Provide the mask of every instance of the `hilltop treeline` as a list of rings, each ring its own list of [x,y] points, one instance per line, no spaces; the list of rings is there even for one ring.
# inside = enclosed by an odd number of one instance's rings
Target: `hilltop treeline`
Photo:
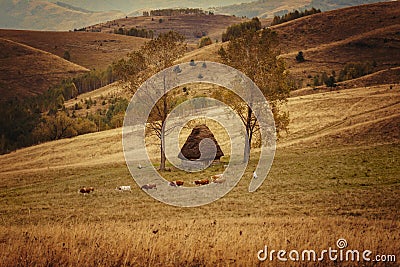
[[[225,42],[238,37],[241,36],[244,31],[248,31],[249,30],[253,31],[257,31],[261,29],[261,23],[257,17],[256,17],[248,21],[244,22],[230,26],[227,29],[222,35],[222,41]]]
[[[203,15],[207,14],[207,13],[211,15],[213,13],[209,12],[205,12],[204,10],[197,8],[182,8],[180,9],[160,9],[148,11],[144,11],[143,14],[143,16],[171,16],[182,15],[195,14],[199,14]]]
[[[319,9],[315,9],[313,6],[311,9],[302,11],[295,10],[295,11],[287,13],[287,14],[280,16],[274,16],[274,18],[271,24],[271,25],[275,25],[283,23],[289,21],[306,16],[308,16],[314,14],[319,13],[322,11]]]
[[[121,27],[117,29],[114,29],[114,33],[123,35],[139,37],[146,38],[151,38],[151,40],[154,36],[154,32],[153,30],[141,29],[133,28],[129,29],[129,30],[122,27]]]
[[[92,70],[75,78],[71,79],[71,81],[77,89],[77,93],[80,94],[92,91],[112,83],[118,80],[119,76],[115,72],[112,65],[109,65],[106,70]],[[71,99],[71,98],[66,98],[66,100]]]

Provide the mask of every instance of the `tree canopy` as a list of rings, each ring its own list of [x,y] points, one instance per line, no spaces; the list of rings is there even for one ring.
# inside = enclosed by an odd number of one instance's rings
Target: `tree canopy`
[[[243,72],[257,85],[264,95],[269,103],[273,113],[278,134],[283,130],[287,130],[289,120],[287,112],[283,111],[281,107],[285,103],[290,91],[288,75],[283,59],[279,57],[278,41],[277,34],[273,31],[269,29],[263,29],[258,31],[252,30],[246,30],[241,35],[230,40],[226,48],[221,47],[219,51],[219,55],[224,63],[233,67]],[[251,107],[239,100],[232,94],[223,96],[227,102],[229,102],[238,113],[244,124],[249,140],[244,156],[247,161],[250,151],[250,147],[254,133],[258,131],[257,121]]]

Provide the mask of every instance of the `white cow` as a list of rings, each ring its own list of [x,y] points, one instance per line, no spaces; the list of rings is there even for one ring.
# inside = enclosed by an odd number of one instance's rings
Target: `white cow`
[[[130,185],[128,186],[118,186],[116,189],[116,190],[121,191],[131,191],[131,186]]]
[[[222,175],[224,174],[219,174],[211,176],[212,182],[215,183],[221,184],[225,182],[226,180],[226,178]]]

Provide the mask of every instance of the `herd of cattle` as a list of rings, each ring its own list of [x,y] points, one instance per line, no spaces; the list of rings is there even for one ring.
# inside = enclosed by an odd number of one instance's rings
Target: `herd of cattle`
[[[222,184],[226,181],[225,177],[223,177],[223,174],[218,174],[210,177],[212,178],[210,179],[204,179],[196,180],[192,183],[199,186],[206,185],[211,183]],[[146,184],[142,186],[141,187],[142,190],[149,190],[153,189],[157,190],[157,185],[154,183],[149,183],[151,184]],[[184,181],[180,180],[177,180],[169,182],[169,186],[176,187],[182,186],[184,185]],[[83,187],[78,191],[83,194],[85,194],[84,195],[94,191],[94,187]],[[126,191],[132,191],[131,186],[127,185],[129,186],[119,186],[114,189],[117,191],[123,192]]]

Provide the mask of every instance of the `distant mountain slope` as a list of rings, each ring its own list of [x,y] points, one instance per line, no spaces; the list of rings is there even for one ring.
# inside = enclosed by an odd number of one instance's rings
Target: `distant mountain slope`
[[[112,1],[106,0],[86,1],[78,0],[62,0],[61,2],[67,3],[71,5],[94,11],[115,10],[119,10],[128,13],[140,9],[160,9],[165,8],[188,7],[197,7],[205,9],[212,6],[222,6],[254,1],[255,0],[221,0],[217,1],[211,0],[151,0],[153,1],[145,0],[114,0]]]
[[[59,57],[43,51],[12,41],[0,38],[0,102],[10,98],[18,97],[19,98],[36,95],[41,93],[65,79],[88,71],[87,69],[65,60]]]
[[[310,4],[307,6],[308,8],[313,7],[318,8],[324,11],[328,11],[348,7],[361,5],[375,3],[380,2],[384,2],[393,1],[391,0],[312,0]]]
[[[80,28],[84,26],[112,19],[123,17],[125,14],[119,11],[94,12],[61,4],[52,3],[47,1],[34,0],[30,1],[22,0],[2,0],[0,12],[0,28],[21,29],[58,30],[70,30],[76,28]]]
[[[248,3],[244,3],[237,5],[233,5],[220,7],[215,9],[216,13],[229,14],[238,16],[257,17],[267,17],[272,18],[276,14],[281,15],[289,12],[295,9],[302,9],[309,8],[313,7],[318,8],[324,11],[338,9],[358,5],[379,2],[383,2],[380,0],[281,0],[260,0]]]
[[[280,13],[284,11],[291,11],[294,9],[298,9],[304,6],[309,4],[312,0],[261,0],[248,3],[244,3],[233,5],[219,7],[215,8],[215,13],[222,14],[229,14],[237,16],[246,16],[250,18],[253,17],[272,17],[276,13]]]
[[[65,51],[69,51],[70,56],[70,61],[89,69],[106,69],[112,62],[125,56],[129,52],[140,47],[147,39],[132,37],[114,34],[83,32],[56,32],[34,31],[10,30],[0,30],[0,37],[28,45],[56,55],[62,57]]]

